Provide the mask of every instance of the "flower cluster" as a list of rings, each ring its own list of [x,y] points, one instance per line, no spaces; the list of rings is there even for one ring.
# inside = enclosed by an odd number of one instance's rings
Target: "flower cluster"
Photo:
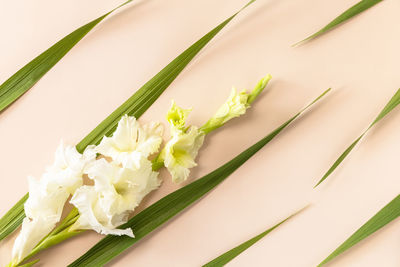
[[[172,105],[167,114],[167,120],[170,125],[171,139],[166,144],[159,157],[163,160],[165,166],[171,174],[173,182],[178,183],[185,181],[190,173],[189,169],[197,165],[195,159],[199,150],[203,143],[205,134],[195,126],[186,127],[186,119],[191,109],[183,109],[179,107],[172,101]]]
[[[95,161],[86,169],[86,173],[90,179],[94,180],[94,185],[86,185],[77,189],[70,202],[79,210],[80,216],[76,223],[72,227],[72,229],[92,229],[102,234],[125,235],[133,237],[132,229],[114,229],[118,226],[126,222],[129,215],[134,209],[149,192],[159,187],[160,183],[158,177],[158,173],[152,170],[152,165],[148,157],[152,154],[158,151],[162,141],[162,129],[160,124],[149,124],[142,127],[134,117],[124,116],[120,121],[117,128],[112,137],[104,137],[101,142],[94,150],[104,156],[111,159],[111,163],[103,158]]]
[[[76,233],[80,230],[90,229],[102,234],[134,236],[131,228],[123,229],[117,228],[127,222],[129,216],[147,194],[159,187],[161,182],[158,177],[158,168],[165,166],[171,175],[173,182],[180,183],[187,180],[191,168],[197,165],[195,161],[199,150],[203,144],[205,135],[220,127],[233,118],[243,115],[257,96],[264,88],[271,77],[266,75],[250,93],[243,91],[239,93],[234,89],[226,102],[217,110],[216,114],[201,127],[185,125],[187,118],[191,110],[178,107],[174,101],[167,115],[167,120],[170,126],[171,137],[154,161],[150,161],[149,157],[158,152],[162,142],[163,127],[157,123],[152,123],[140,125],[136,118],[125,115],[121,118],[115,131],[111,137],[104,136],[99,145],[89,145],[81,155],[75,147],[60,145],[56,152],[54,164],[48,168],[39,181],[29,176],[29,197],[25,204],[25,211],[26,217],[23,222],[21,231],[15,242],[13,249],[13,259],[10,266],[16,266],[34,254],[38,246],[47,247],[42,243],[53,235]],[[62,230],[54,229],[60,218],[66,202],[71,196],[70,203],[76,207],[71,219],[61,222]],[[84,185],[84,176],[87,176],[89,182]],[[48,241],[53,244],[55,240]]]
[[[26,217],[22,225],[22,229],[14,244],[13,253],[13,262],[21,262],[43,238],[51,232],[59,221],[66,201],[72,195],[70,202],[79,210],[79,217],[69,230],[91,229],[102,234],[125,235],[133,237],[132,229],[115,229],[127,221],[129,215],[141,201],[145,195],[159,186],[158,173],[152,170],[152,164],[148,157],[152,154],[157,152],[162,142],[162,126],[154,123],[142,126],[132,117],[125,115],[120,121],[117,128],[112,137],[104,137],[98,146],[88,146],[82,155],[73,147],[61,145],[57,150],[54,164],[48,168],[39,181],[29,176],[29,197],[25,204]],[[83,175],[88,176],[94,185],[83,185]]]

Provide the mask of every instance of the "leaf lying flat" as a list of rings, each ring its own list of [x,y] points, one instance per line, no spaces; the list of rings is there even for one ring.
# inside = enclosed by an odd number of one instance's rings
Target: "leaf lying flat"
[[[21,224],[24,217],[25,217],[24,208],[24,204],[25,202],[28,198],[28,194],[27,194],[17,202],[0,220],[0,240],[4,239],[4,238],[10,234]]]
[[[106,18],[106,17],[119,8],[131,2],[133,0],[129,0],[116,8],[94,20],[82,26],[66,36],[41,54],[34,59],[18,71],[2,84],[0,86],[0,112],[9,106],[31,88],[66,54],[88,33],[99,23]]]
[[[327,263],[339,255],[359,242],[366,238],[392,221],[400,216],[400,195],[399,195],[394,199],[369,220],[342,244],[324,260],[317,266],[321,266]]]
[[[300,44],[315,38],[327,32],[348,20],[349,19],[355,16],[373,6],[382,1],[383,0],[362,0],[344,12],[324,27],[322,29],[303,40],[294,45],[296,45]]]
[[[204,265],[202,266],[205,267],[218,267],[226,265],[229,262],[260,240],[274,230],[279,226],[297,214],[299,213],[297,212],[283,220],[272,227],[243,243],[232,249],[228,251],[211,261]]]
[[[165,67],[150,80],[145,84],[132,96],[103,121],[79,143],[76,147],[79,152],[83,152],[88,145],[99,143],[101,139],[104,135],[109,136],[115,129],[121,117],[126,114],[139,118],[156,100],[181,72],[206,44],[232,20],[240,11],[220,24],[192,45]],[[25,216],[23,208],[23,204],[28,197],[27,193],[13,208],[0,219],[0,241],[4,238],[19,226]],[[253,2],[252,1],[246,6]]]
[[[315,186],[316,187],[324,181],[340,164],[348,155],[366,134],[369,130],[371,128],[382,119],[400,103],[400,89],[399,89],[386,105],[376,118],[362,134],[345,150],[333,164],[330,168],[319,181]]]
[[[257,152],[268,143],[309,107],[325,95],[329,89],[320,96],[309,105],[261,140],[222,166],[205,176],[188,185],[177,190],[158,201],[132,218],[125,224],[119,228],[124,229],[130,227],[134,232],[136,238],[132,238],[125,236],[113,236],[109,235],[104,238],[78,259],[68,266],[73,267],[82,266],[86,267],[93,266],[102,266],[149,234],[199,199],[223,181]]]

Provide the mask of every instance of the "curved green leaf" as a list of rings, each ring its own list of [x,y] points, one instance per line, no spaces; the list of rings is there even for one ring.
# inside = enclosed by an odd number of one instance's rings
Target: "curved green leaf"
[[[366,134],[369,130],[371,128],[397,106],[400,102],[400,89],[399,89],[386,105],[376,118],[362,134],[345,150],[333,164],[329,169],[318,182],[315,186],[314,188],[316,187],[324,181],[340,164],[348,155]]]
[[[331,89],[329,89],[310,104],[275,130],[252,146],[222,166],[205,176],[188,185],[177,190],[158,201],[132,218],[125,224],[120,227],[121,229],[132,228],[136,238],[132,238],[125,236],[107,236],[100,241],[87,252],[68,266],[72,267],[82,266],[87,267],[93,266],[94,267],[102,266],[149,234],[199,199],[223,181],[237,169],[268,143],[309,107],[326,94]]]
[[[321,266],[327,263],[339,255],[359,242],[366,238],[392,221],[400,216],[400,195],[395,198],[362,226],[333,252],[324,260],[317,266]]]
[[[115,129],[121,117],[126,114],[139,118],[156,100],[207,43],[231,21],[242,9],[233,15],[205,35],[183,52],[145,84],[125,102],[103,121],[79,143],[76,147],[79,152],[83,152],[88,145],[100,143],[101,138],[105,135],[110,135]],[[4,238],[19,226],[25,216],[23,208],[23,204],[28,197],[27,193],[15,206],[0,219],[0,241]],[[254,1],[254,0],[245,6],[245,7]]]
[[[4,83],[0,85],[0,112],[6,108],[20,97],[31,88],[61,59],[88,33],[99,23],[106,18],[106,17],[119,8],[131,2],[133,0],[129,0],[116,8],[94,20],[82,26],[66,36],[27,64],[8,79]]]
[[[204,265],[202,266],[205,267],[218,267],[226,265],[228,263],[244,251],[260,240],[274,230],[279,226],[300,212],[300,211],[295,213],[278,223],[272,227],[243,243],[228,251],[216,258]]]
[[[344,12],[324,27],[322,29],[303,40],[299,42],[294,45],[295,46],[315,38],[329,31],[353,17],[373,6],[382,1],[383,0],[362,0]]]

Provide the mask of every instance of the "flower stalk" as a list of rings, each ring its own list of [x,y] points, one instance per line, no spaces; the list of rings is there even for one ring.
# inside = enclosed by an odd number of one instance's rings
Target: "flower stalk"
[[[111,138],[105,135],[98,146],[90,146],[81,154],[71,147],[62,146],[58,151],[54,165],[49,168],[40,181],[30,179],[30,196],[25,206],[27,217],[24,222],[21,233],[16,240],[13,251],[13,259],[7,267],[18,267],[34,265],[36,261],[21,265],[40,252],[65,240],[75,236],[88,229],[107,235],[126,235],[135,238],[131,228],[122,229],[122,225],[127,221],[128,217],[146,195],[160,186],[161,182],[158,177],[158,170],[165,166],[171,174],[174,183],[179,183],[187,179],[191,168],[197,165],[195,159],[206,135],[212,131],[219,128],[231,119],[243,115],[267,84],[272,76],[266,75],[249,94],[245,91],[238,93],[234,88],[228,99],[218,110],[215,115],[201,127],[191,126],[186,126],[186,120],[191,109],[183,109],[177,106],[174,101],[166,116],[171,128],[171,139],[167,142],[162,150],[158,153],[162,140],[163,129],[159,123],[151,123],[141,126],[134,117],[123,116]],[[61,212],[65,203],[70,195],[72,195],[70,202],[75,206],[65,218],[60,222]],[[84,185],[82,178],[85,173],[93,181],[94,185]],[[157,152],[157,156],[151,161],[147,158]],[[40,225],[45,222],[45,228]]]

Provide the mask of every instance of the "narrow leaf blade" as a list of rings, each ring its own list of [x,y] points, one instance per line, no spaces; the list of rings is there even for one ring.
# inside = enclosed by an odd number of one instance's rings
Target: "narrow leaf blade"
[[[28,194],[27,194],[17,202],[0,220],[0,240],[4,239],[4,238],[10,234],[21,224],[24,217],[25,217],[24,208],[24,204],[25,202],[28,198]]]
[[[333,164],[320,180],[318,182],[314,187],[314,188],[318,186],[320,184],[333,172],[348,155],[358,143],[365,134],[366,133],[364,133],[353,142],[339,157]]]
[[[400,103],[400,89],[398,89],[394,96],[393,96],[380,113],[371,125],[370,127],[371,127],[381,120],[383,118],[391,111]]]
[[[205,267],[213,267],[224,266],[243,252],[260,240],[278,227],[285,222],[297,214],[299,213],[297,212],[290,216],[265,231],[246,241],[232,249],[228,251],[202,266]]]
[[[396,107],[400,104],[400,89],[398,89],[391,99],[389,101],[382,110],[377,117],[361,135],[344,151],[328,170],[318,182],[314,187],[314,188],[321,184],[324,180],[326,180],[329,176],[343,161],[350,153],[359,142],[374,125],[382,119],[388,114]]]
[[[366,10],[373,6],[382,1],[383,0],[362,0],[341,14],[332,21],[329,23],[324,27],[315,33],[303,40],[295,44],[295,46],[313,39],[329,31],[348,20]]]
[[[126,114],[139,118],[156,100],[206,44],[232,20],[243,8],[224,21],[192,45],[165,67],[150,80],[138,90],[125,102],[103,121],[79,143],[76,147],[79,152],[83,152],[88,145],[94,144],[98,144],[104,135],[108,136],[114,131],[121,117]],[[25,216],[23,208],[23,204],[28,197],[27,193],[9,212],[0,219],[0,241],[15,230],[21,223]],[[245,7],[255,1],[253,0],[248,3]]]
[[[394,199],[369,220],[342,244],[324,260],[317,266],[321,266],[327,263],[336,257],[356,244],[369,236],[389,223],[400,216],[400,195],[399,195]]]
[[[109,235],[104,238],[78,259],[68,266],[70,267],[85,266],[102,266],[149,234],[199,199],[223,181],[257,152],[274,138],[294,120],[304,112],[311,104],[310,104],[275,130],[252,146],[222,166],[205,176],[188,185],[177,190],[158,201],[135,216],[119,228],[132,228],[135,234],[135,238],[131,238],[126,236],[113,236]]]

